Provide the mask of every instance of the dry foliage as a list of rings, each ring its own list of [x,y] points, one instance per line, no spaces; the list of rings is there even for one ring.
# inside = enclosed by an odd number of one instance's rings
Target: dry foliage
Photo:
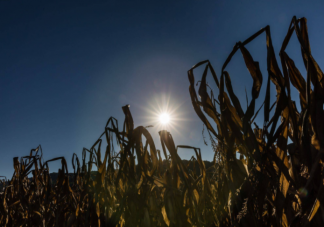
[[[323,111],[324,95],[324,88],[323,73],[311,54],[305,17],[297,20],[294,16],[280,50],[280,58],[283,74],[279,68],[275,56],[270,34],[270,26],[265,27],[243,42],[237,43],[223,65],[219,81],[209,61],[200,62],[189,70],[190,92],[193,105],[197,114],[206,126],[211,138],[215,137],[215,150],[219,169],[216,182],[209,182],[214,185],[218,194],[215,198],[216,226],[324,226],[323,194],[324,144],[324,116]],[[233,56],[240,49],[246,65],[253,79],[252,94],[252,99],[244,114],[241,105],[233,91],[229,74],[225,69]],[[260,109],[255,112],[255,100],[258,98],[263,79],[258,62],[254,61],[251,55],[245,46],[262,33],[266,34],[268,78],[264,103],[264,123],[262,128],[256,125],[252,130],[252,124]],[[302,56],[307,72],[306,81],[296,67],[293,60],[284,52],[294,31],[300,44]],[[203,64],[206,64],[198,92],[202,101],[198,101],[194,85],[193,69]],[[208,69],[210,70],[219,92],[217,101],[212,94],[208,95],[206,80]],[[291,98],[290,91],[290,83],[298,90],[301,112],[297,110],[295,103]],[[270,82],[276,86],[276,102],[270,107]],[[205,116],[204,112],[217,124],[217,132]],[[276,107],[273,116],[269,116],[272,107]],[[236,159],[236,151],[241,154],[240,160]],[[289,145],[288,138],[293,142]]]
[[[324,226],[323,194],[324,129],[323,106],[324,101],[323,74],[311,54],[305,17],[297,20],[294,16],[280,52],[283,74],[279,69],[272,45],[269,25],[245,41],[236,44],[223,66],[219,81],[209,61],[200,62],[188,71],[192,103],[197,114],[206,126],[215,152],[214,165],[210,170],[206,169],[199,148],[184,146],[176,146],[170,133],[166,131],[159,131],[164,162],[145,126],[134,127],[133,120],[128,106],[123,107],[125,118],[123,129],[119,131],[117,119],[113,118],[109,119],[102,134],[91,148],[82,150],[82,164],[74,153],[72,161],[74,172],[73,184],[69,182],[67,164],[63,157],[43,162],[41,146],[32,150],[29,156],[14,159],[14,174],[11,180],[3,181],[0,196],[0,226],[160,226]],[[245,63],[253,79],[252,98],[245,114],[232,88],[228,72],[224,71],[231,58],[239,49],[242,53]],[[255,101],[258,97],[263,80],[258,62],[254,62],[245,45],[264,32],[266,32],[268,77],[264,107],[264,124],[261,129],[256,125],[252,130],[252,122],[261,109],[255,112]],[[284,50],[295,31],[301,47],[302,55],[307,72],[306,81]],[[178,156],[177,149],[193,149],[196,155],[188,163],[199,166],[200,172],[191,171]],[[62,164],[57,181],[53,187],[49,174],[48,162],[61,160]],[[198,92],[200,98],[199,102],[195,89],[193,69],[206,63]],[[220,93],[215,100],[213,93],[208,94],[206,78],[209,68]],[[299,91],[301,112],[298,111],[290,96],[290,82]],[[276,86],[277,100],[270,108],[270,82]],[[93,164],[99,170],[93,180],[91,173]],[[114,137],[119,145],[119,152],[114,153]],[[216,123],[217,129],[213,128],[205,114]],[[275,107],[274,115],[270,117],[270,110]],[[33,177],[31,181],[27,177],[31,171]],[[241,155],[240,159],[235,158],[238,151]],[[288,136],[293,143],[288,145]]]

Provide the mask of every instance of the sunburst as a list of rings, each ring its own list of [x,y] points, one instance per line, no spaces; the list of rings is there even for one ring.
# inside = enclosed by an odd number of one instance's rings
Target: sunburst
[[[159,120],[162,125],[166,125],[170,123],[170,117],[169,113],[165,112],[163,114],[162,112],[159,116]]]
[[[182,122],[187,120],[184,115],[185,115],[181,108],[183,103],[179,103],[176,99],[171,99],[171,94],[162,94],[159,96],[153,97],[147,108],[144,109],[147,114],[145,118],[147,123],[154,126],[154,130],[161,131],[159,130],[164,130],[181,135],[180,131],[181,129]]]

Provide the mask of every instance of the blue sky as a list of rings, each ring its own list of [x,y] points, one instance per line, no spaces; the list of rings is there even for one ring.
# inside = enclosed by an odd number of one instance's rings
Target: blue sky
[[[211,160],[213,156],[211,148],[204,145],[201,133],[203,126],[193,110],[188,90],[187,70],[193,65],[202,60],[209,59],[219,77],[222,65],[236,42],[242,41],[266,25],[270,25],[273,43],[277,56],[293,15],[307,18],[312,53],[321,67],[323,61],[324,5],[323,1],[125,1],[29,1],[0,1],[0,175],[11,176],[13,172],[12,157],[28,155],[30,150],[42,144],[45,160],[65,155],[71,172],[71,154],[76,153],[80,156],[83,147],[90,148],[104,129],[107,119],[112,115],[122,122],[124,117],[121,107],[129,103],[136,126],[152,124],[152,113],[158,107],[164,108],[169,99],[169,109],[174,110],[178,120],[174,120],[174,127],[170,129],[177,145],[184,144],[202,148],[203,159]],[[251,97],[252,79],[245,66],[241,54],[237,53],[227,68],[231,76],[234,89],[245,107],[245,87]],[[265,81],[267,77],[266,68],[266,51],[265,34],[247,46],[255,60],[259,61]],[[294,36],[287,50],[301,72],[305,74],[296,37]],[[157,133],[161,128],[155,127],[150,129],[157,147],[161,148]],[[260,106],[264,98],[265,82],[255,107]],[[190,151],[178,151],[181,157],[188,159],[194,154]],[[56,172],[61,163],[55,163],[50,166],[50,172]],[[200,80],[201,70],[196,70],[196,80]],[[297,93],[294,89],[292,94],[297,101]],[[262,118],[258,118],[257,123],[262,126]],[[210,80],[211,87],[215,88],[214,83]]]

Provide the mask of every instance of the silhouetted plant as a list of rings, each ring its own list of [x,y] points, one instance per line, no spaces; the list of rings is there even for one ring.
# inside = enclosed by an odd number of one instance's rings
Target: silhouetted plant
[[[279,69],[272,45],[269,25],[245,41],[237,43],[222,67],[221,75],[219,81],[209,60],[198,63],[188,71],[191,98],[194,109],[206,127],[215,154],[213,165],[207,169],[199,148],[182,145],[176,146],[170,133],[164,130],[159,132],[164,160],[145,126],[134,127],[133,119],[128,106],[123,107],[125,118],[122,131],[118,127],[118,122],[114,117],[109,118],[103,132],[90,149],[83,148],[81,163],[75,153],[72,158],[72,164],[74,171],[73,183],[69,182],[67,163],[63,156],[43,162],[41,146],[31,150],[30,155],[20,158],[14,158],[14,173],[12,179],[0,181],[3,190],[0,194],[0,226],[175,226],[320,226],[324,225],[323,194],[323,161],[324,131],[323,104],[324,100],[323,73],[311,55],[305,17],[297,20],[294,16],[280,51],[280,55],[283,73]],[[233,90],[229,74],[224,70],[232,57],[239,49],[242,53],[245,63],[253,79],[252,99],[245,113]],[[258,63],[253,60],[245,45],[264,32],[266,33],[268,77],[264,103],[255,113],[255,101],[259,96],[263,78]],[[306,81],[285,51],[294,30],[301,46],[302,55],[307,72]],[[62,164],[56,182],[51,182],[48,163],[59,160]],[[212,93],[208,94],[206,78],[209,69],[219,91],[216,99]],[[194,69],[206,63],[198,92],[200,100],[195,90]],[[299,90],[301,111],[298,111],[290,95],[290,83]],[[196,155],[187,162],[182,161],[178,154],[178,149],[192,149]],[[252,125],[263,105],[264,110],[264,125],[260,128],[256,124]],[[277,100],[270,106],[270,82],[276,85]],[[217,129],[213,128],[205,114],[216,123]],[[120,151],[114,152],[114,138],[117,143]],[[275,107],[274,115],[270,117],[270,110]],[[97,173],[93,175],[92,168],[95,164]],[[293,143],[287,146],[289,137]],[[240,159],[235,155],[240,152]],[[30,172],[33,177],[28,179]]]

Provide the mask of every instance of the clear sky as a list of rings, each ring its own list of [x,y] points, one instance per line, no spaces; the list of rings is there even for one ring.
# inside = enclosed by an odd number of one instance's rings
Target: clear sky
[[[166,108],[167,102],[177,119],[170,130],[175,140],[176,145],[184,144],[202,148],[202,159],[211,160],[213,156],[211,148],[204,145],[202,135],[202,124],[192,107],[188,89],[187,69],[201,60],[209,59],[219,77],[222,65],[236,42],[242,41],[266,25],[270,25],[273,42],[277,56],[293,15],[307,18],[312,52],[319,65],[323,67],[324,1],[247,1],[232,1],[228,0],[198,1],[66,1],[50,0],[44,1],[0,0],[0,175],[11,176],[13,172],[12,157],[28,155],[30,150],[41,144],[44,152],[44,160],[65,155],[71,172],[71,159],[74,152],[81,158],[82,147],[90,148],[104,129],[105,123],[110,116],[114,116],[122,123],[124,117],[121,107],[128,103],[136,126],[152,124],[153,113],[159,108]],[[245,66],[241,54],[237,53],[227,69],[231,76],[234,90],[245,108],[245,86],[251,98],[252,79]],[[266,42],[264,34],[247,46],[255,60],[259,60],[265,82],[267,78],[266,67]],[[301,59],[299,46],[295,36],[286,51],[294,60],[301,72],[305,73]],[[157,132],[161,129],[156,126],[150,129],[157,147],[161,148]],[[190,159],[194,152],[184,150],[179,152],[181,158]],[[260,106],[264,98],[265,83],[264,82],[256,107]],[[56,172],[60,163],[50,165],[50,172]],[[201,70],[196,71],[196,81],[200,79]],[[211,87],[215,88],[213,81],[209,80]],[[293,89],[293,97],[297,97],[297,92]],[[262,124],[262,119],[257,118],[257,123]]]

